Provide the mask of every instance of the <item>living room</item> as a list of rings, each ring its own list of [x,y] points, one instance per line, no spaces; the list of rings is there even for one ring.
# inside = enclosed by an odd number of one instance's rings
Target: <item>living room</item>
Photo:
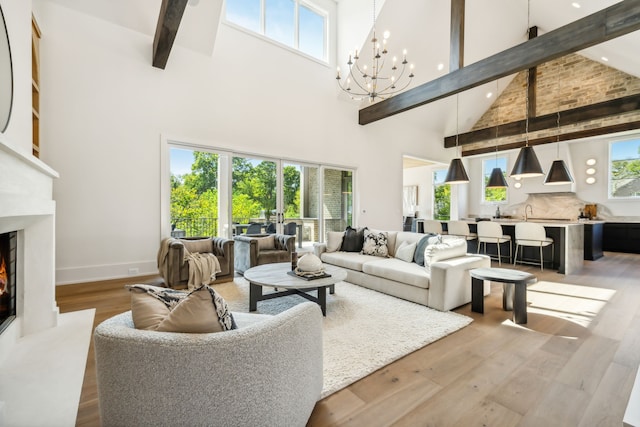
[[[161,185],[168,177],[166,153],[172,141],[204,148],[355,169],[354,225],[397,231],[402,219],[403,157],[407,155],[447,165],[457,150],[444,148],[443,138],[471,129],[493,102],[481,92],[460,97],[463,120],[457,120],[455,96],[363,126],[357,124],[360,104],[339,93],[335,79],[336,58],[364,41],[371,26],[370,2],[342,1],[325,5],[331,19],[329,32],[345,38],[330,37],[328,62],[312,60],[224,22],[219,2],[203,1],[188,6],[165,70],[152,67],[152,47],[159,5],[149,6],[148,2],[86,2],[70,0],[0,0],[10,40],[14,95],[10,121],[1,136],[3,146],[28,157],[32,146],[32,90],[31,13],[35,15],[42,34],[40,49],[40,161],[37,166],[51,176],[55,215],[48,204],[35,215],[46,212],[55,228],[44,232],[54,255],[44,279],[61,286],[115,279],[133,280],[157,273],[156,254],[169,226]],[[526,40],[527,2],[499,1],[500,7],[490,2],[469,3],[467,57],[470,63]],[[411,35],[410,26],[423,27],[420,13],[434,18],[433,32],[427,39],[441,51],[427,63],[416,64],[416,85],[447,73],[436,69],[439,62],[448,63],[448,25],[436,26],[435,22],[448,21],[449,4],[418,5],[405,1],[380,5],[380,25],[389,25],[398,49],[411,40],[417,44],[408,53],[419,51],[421,37]],[[577,194],[584,200],[607,205],[613,216],[630,217],[638,214],[639,200],[609,203],[606,196],[606,175],[593,186],[584,185],[580,141],[562,152],[573,152]],[[476,183],[454,189],[457,217],[487,213],[476,197]],[[603,174],[607,160],[607,140],[584,141],[601,163]],[[634,255],[621,255],[621,282],[628,283],[639,258]],[[554,143],[535,147],[546,168],[556,154]],[[637,312],[628,307],[622,314],[628,325],[615,334],[637,330]],[[479,180],[481,158],[469,158],[468,171]],[[584,275],[597,273],[597,269],[586,268],[575,281],[587,285]],[[637,291],[620,292],[636,302]],[[605,1],[596,6],[592,13],[613,3]],[[492,21],[504,23],[504,28],[485,24]],[[514,161],[518,150],[511,150],[509,165]],[[554,8],[543,1],[538,7]]]

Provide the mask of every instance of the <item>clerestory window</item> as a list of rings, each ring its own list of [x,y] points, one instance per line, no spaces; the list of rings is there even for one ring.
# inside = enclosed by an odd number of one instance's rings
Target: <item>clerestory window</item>
[[[225,15],[227,21],[268,38],[276,42],[299,51],[314,58],[327,62],[327,13],[311,3],[301,0],[226,0]]]
[[[619,199],[632,198],[636,198],[640,197],[640,139],[633,139],[631,140],[610,142],[609,186],[609,197]],[[588,176],[587,183],[595,183],[596,167],[588,165],[586,172]]]

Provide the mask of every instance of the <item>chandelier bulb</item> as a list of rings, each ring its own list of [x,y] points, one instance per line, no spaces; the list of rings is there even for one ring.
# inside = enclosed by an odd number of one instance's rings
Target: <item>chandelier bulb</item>
[[[390,36],[390,33],[387,29],[385,32],[384,30],[383,37],[385,40],[386,42],[386,38],[387,40]]]

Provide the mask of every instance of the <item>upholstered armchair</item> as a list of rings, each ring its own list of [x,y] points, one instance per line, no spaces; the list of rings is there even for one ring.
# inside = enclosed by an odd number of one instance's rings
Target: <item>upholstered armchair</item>
[[[171,288],[186,288],[189,277],[189,266],[187,261],[185,261],[185,249],[192,253],[211,253],[215,255],[220,264],[221,272],[216,275],[216,279],[212,284],[232,281],[234,277],[234,241],[229,239],[217,237],[208,238],[198,237],[189,237],[191,238],[171,239],[167,242],[166,253],[163,254],[163,249],[161,246],[158,256],[158,266],[167,286]]]
[[[102,426],[305,426],[320,395],[323,384],[322,315],[318,305],[311,302],[304,302],[274,316],[244,313],[233,313],[238,329],[213,333],[191,333],[162,332],[134,329],[131,311],[114,316],[98,325],[94,333],[98,397]]]
[[[242,274],[248,269],[255,266],[271,263],[287,262],[291,260],[291,253],[295,251],[295,236],[279,234],[272,234],[270,235],[240,235],[234,237],[235,243],[235,270]]]

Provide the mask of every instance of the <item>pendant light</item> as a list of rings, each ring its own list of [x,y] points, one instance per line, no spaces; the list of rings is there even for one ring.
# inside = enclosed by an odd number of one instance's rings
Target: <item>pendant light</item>
[[[460,157],[452,159],[452,160],[449,166],[446,177],[444,182],[448,184],[455,184],[468,183],[469,179],[461,159]],[[460,95],[456,94],[456,154],[458,154],[458,140],[459,130],[458,126],[459,114],[459,96]]]
[[[560,159],[559,151],[560,129],[560,113],[559,109],[560,105],[558,103],[557,122],[557,130],[556,137],[557,151],[556,160],[554,160],[544,182],[545,185],[560,185],[573,183],[573,180],[563,160]],[[557,78],[557,85],[558,89],[555,93],[559,93],[559,77],[560,73],[558,69]]]
[[[529,121],[529,76],[530,70],[528,68],[526,78],[526,92],[525,113],[526,117],[525,140],[525,147],[522,148],[518,156],[515,164],[511,172],[510,177],[515,178],[527,178],[545,175],[543,171],[533,148],[528,145],[529,141],[528,137]],[[530,4],[528,1],[528,16],[527,23],[529,29],[529,10]]]
[[[504,177],[502,170],[497,166],[498,152],[498,129],[500,124],[499,117],[499,103],[496,107],[496,140],[496,167],[492,171],[488,182],[485,188],[506,188],[508,185]],[[496,80],[496,103],[498,102],[499,90],[499,82],[500,81]]]

